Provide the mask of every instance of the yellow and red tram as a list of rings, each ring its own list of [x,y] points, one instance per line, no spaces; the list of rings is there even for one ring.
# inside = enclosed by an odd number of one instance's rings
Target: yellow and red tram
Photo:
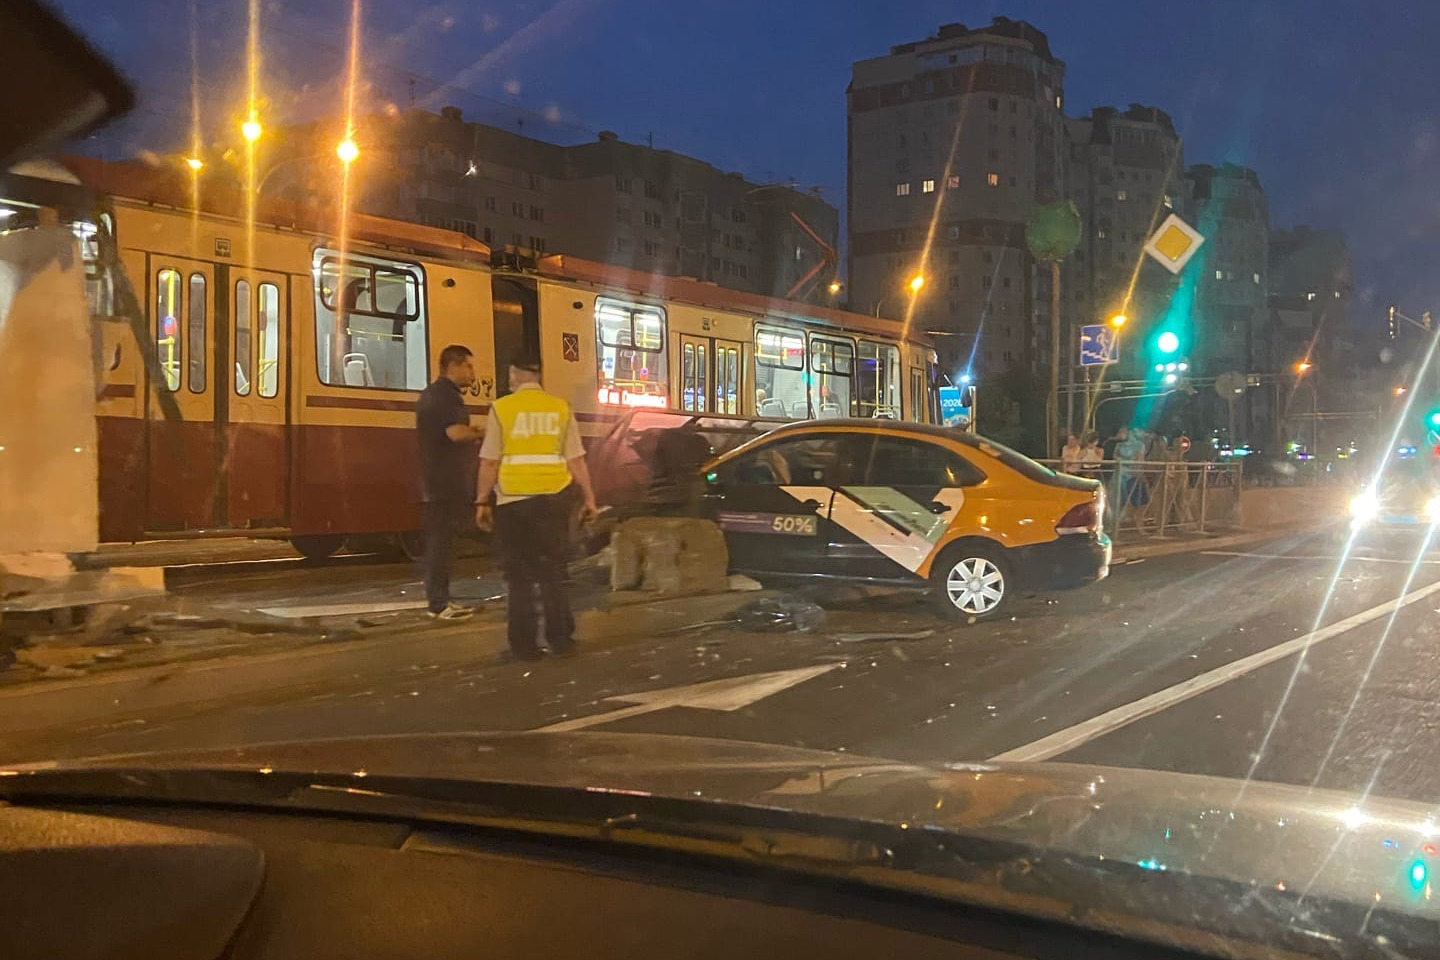
[[[253,223],[225,211],[223,202],[194,204],[183,186],[134,165],[76,161],[76,172],[106,200],[93,223],[77,225],[87,252],[93,311],[112,314],[109,271],[124,270],[141,308],[148,339],[140,343],[133,325],[104,322],[98,416],[102,540],[241,534],[290,538],[307,555],[329,554],[352,534],[398,533],[418,527],[418,489],[413,417],[417,395],[433,374],[435,356],[449,342],[473,349],[478,378],[467,403],[478,416],[505,387],[504,361],[522,346],[541,352],[548,388],[570,400],[589,440],[604,434],[626,411],[652,410],[747,422],[861,416],[934,422],[935,355],[929,342],[904,336],[897,322],[556,255],[520,262],[457,232],[355,215],[343,240],[313,228],[302,212],[265,203]],[[108,231],[118,262],[105,263],[94,237]],[[168,417],[157,400],[164,393],[175,402]]]

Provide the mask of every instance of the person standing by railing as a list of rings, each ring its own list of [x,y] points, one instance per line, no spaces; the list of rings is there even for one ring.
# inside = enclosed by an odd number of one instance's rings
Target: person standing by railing
[[[1067,440],[1061,452],[1062,472],[1069,474],[1077,474],[1080,468],[1082,457],[1082,448],[1079,438],[1072,433],[1067,435]]]

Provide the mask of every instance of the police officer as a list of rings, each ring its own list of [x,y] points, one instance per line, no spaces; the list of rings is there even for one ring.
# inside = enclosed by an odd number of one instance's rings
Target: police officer
[[[543,610],[546,645],[553,654],[573,652],[574,619],[569,606],[566,581],[570,547],[569,522],[574,486],[579,488],[587,517],[595,516],[597,508],[579,432],[568,402],[541,389],[539,357],[523,353],[512,361],[509,371],[510,394],[492,403],[480,453],[476,522],[482,530],[494,529],[507,582],[508,641],[515,658],[529,660],[539,658],[536,596]],[[493,492],[497,504],[489,506]]]

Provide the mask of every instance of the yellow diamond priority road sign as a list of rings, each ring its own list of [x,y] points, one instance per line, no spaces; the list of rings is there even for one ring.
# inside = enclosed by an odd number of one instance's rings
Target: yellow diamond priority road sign
[[[1199,249],[1205,238],[1177,215],[1171,213],[1145,245],[1145,252],[1173,273],[1178,273]]]

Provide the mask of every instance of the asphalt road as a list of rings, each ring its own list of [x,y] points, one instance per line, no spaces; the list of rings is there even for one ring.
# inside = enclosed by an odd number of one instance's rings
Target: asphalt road
[[[1330,539],[1309,535],[1220,552],[1183,554],[1117,566],[1109,580],[1084,590],[1029,599],[1003,621],[958,626],[938,618],[910,595],[829,601],[825,622],[811,633],[753,633],[724,625],[663,637],[631,636],[563,659],[533,664],[439,666],[418,656],[412,669],[380,676],[351,671],[333,681],[182,709],[144,711],[102,726],[9,739],[0,749],[0,760],[32,759],[371,734],[484,730],[595,729],[743,739],[934,763],[1021,759],[1131,766],[1316,785],[1428,801],[1440,798],[1440,550],[1419,555],[1415,543],[1358,549],[1342,567]],[[318,597],[365,577],[344,565],[324,568],[287,567],[281,572],[299,592]],[[236,578],[233,591],[260,590],[267,572]],[[224,593],[224,578],[196,578],[191,589]]]

